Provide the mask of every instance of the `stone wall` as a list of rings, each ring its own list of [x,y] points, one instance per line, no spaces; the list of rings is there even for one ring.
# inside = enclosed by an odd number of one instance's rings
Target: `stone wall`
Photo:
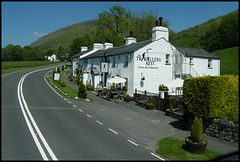
[[[238,143],[238,135],[239,129],[238,131],[239,125],[238,123],[233,123],[232,121],[228,121],[227,124],[222,123],[222,120],[220,119],[211,119],[205,120],[203,118],[203,133],[209,136],[215,137],[224,140],[229,141],[234,143]],[[188,119],[188,124],[187,129],[190,130],[192,122],[193,122],[193,116],[189,116]]]

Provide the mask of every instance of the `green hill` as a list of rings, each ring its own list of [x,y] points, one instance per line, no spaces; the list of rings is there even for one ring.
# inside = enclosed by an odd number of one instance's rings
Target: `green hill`
[[[30,46],[33,47],[39,47],[40,50],[46,50],[51,48],[56,50],[61,46],[64,48],[68,48],[69,44],[71,44],[73,39],[77,38],[79,36],[84,34],[85,33],[91,34],[92,31],[96,30],[95,20],[90,20],[88,21],[87,21],[71,25],[60,29],[46,35],[40,38],[36,41],[31,44]]]
[[[173,44],[177,46],[181,46],[190,47],[190,43],[191,44],[195,41],[201,36],[204,35],[207,30],[208,29],[209,29],[211,25],[214,25],[219,26],[222,19],[224,17],[229,14],[227,14],[213,19],[208,20],[208,21],[201,24],[197,25],[194,27],[190,27],[187,29],[177,33],[175,40],[173,43]],[[236,12],[239,10],[236,10],[230,13]]]
[[[79,36],[89,32],[90,36],[92,31],[96,30],[95,20],[91,20],[79,23],[68,26],[55,31],[40,38],[29,46],[34,47],[39,47],[40,50],[47,50],[51,48],[56,50],[61,46],[64,48],[68,49],[69,44],[71,44],[73,40]],[[191,27],[178,33],[174,33],[173,30],[170,34],[170,42],[174,45],[177,46],[181,46],[190,47],[191,42],[192,43],[205,33],[208,28],[213,24],[217,25],[220,24],[221,19],[227,15],[223,15],[223,16],[208,20],[208,21],[201,24],[194,26],[196,27]],[[171,38],[175,37],[175,39],[171,39]],[[234,12],[238,11],[236,10],[237,11],[232,11]]]
[[[239,67],[238,62],[239,51],[239,47],[231,47],[233,48],[229,48],[214,52],[213,54],[220,57],[221,61],[220,68],[220,74],[223,75],[227,74],[238,75],[238,71]]]

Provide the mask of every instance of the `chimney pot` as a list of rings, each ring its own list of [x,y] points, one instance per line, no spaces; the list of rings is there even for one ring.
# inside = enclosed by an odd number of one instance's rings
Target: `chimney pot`
[[[161,27],[162,25],[162,23],[163,17],[159,17],[160,25]]]

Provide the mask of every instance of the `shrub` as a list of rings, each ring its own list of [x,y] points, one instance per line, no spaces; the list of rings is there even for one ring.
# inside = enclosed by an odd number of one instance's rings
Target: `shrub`
[[[200,117],[195,116],[195,118],[191,126],[191,137],[192,141],[196,142],[200,142],[201,138],[202,140],[203,127],[202,122],[202,118]]]
[[[87,91],[87,87],[85,85],[82,81],[79,82],[78,91],[81,93],[85,93]]]
[[[220,76],[205,76],[201,77],[187,78],[184,80],[183,91],[183,101],[186,106],[188,111],[193,114],[201,117],[208,118],[215,118],[228,119],[238,123],[239,106],[239,102],[238,97],[239,96],[238,89],[238,76],[228,75],[222,75]]]
[[[128,98],[133,98],[128,94],[127,94],[123,97]]]
[[[65,87],[66,85],[66,81],[60,78],[59,77],[59,82],[62,87]]]
[[[60,69],[57,65],[57,73],[60,73]]]

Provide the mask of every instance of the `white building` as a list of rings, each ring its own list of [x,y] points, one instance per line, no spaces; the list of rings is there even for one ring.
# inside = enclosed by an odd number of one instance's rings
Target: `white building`
[[[97,84],[101,81],[103,82],[104,86],[108,87],[111,85],[105,81],[117,75],[123,78],[127,79],[127,84],[128,89],[127,93],[133,96],[135,89],[142,91],[145,91],[153,93],[159,93],[159,85],[168,83],[176,78],[180,78],[193,77],[207,75],[220,75],[220,58],[200,48],[180,47],[174,47],[169,41],[169,35],[168,28],[160,26],[155,26],[152,31],[152,39],[147,41],[137,42],[135,38],[130,37],[126,39],[126,44],[122,46],[113,47],[111,43],[99,44],[94,44],[99,48],[86,51],[84,51],[72,57],[72,63],[73,67],[72,71],[74,76],[75,74],[76,62],[79,61],[79,66],[81,74],[84,83],[91,83],[96,88]],[[100,63],[106,62],[108,67],[108,73],[101,73],[102,68]]]

